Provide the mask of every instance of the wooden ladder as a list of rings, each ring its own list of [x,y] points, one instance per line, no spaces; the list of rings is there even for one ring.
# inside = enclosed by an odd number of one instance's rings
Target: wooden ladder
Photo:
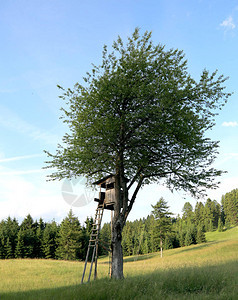
[[[95,262],[94,279],[98,278],[97,277],[97,267],[98,247],[99,235],[101,224],[104,208],[104,204],[100,204],[99,202],[97,209],[96,210],[95,217],[89,242],[86,258],[84,268],[82,277],[81,281],[81,285],[83,283],[86,270],[87,266],[88,259],[89,259],[90,252],[92,252],[92,256],[90,269],[88,279],[88,283],[90,280],[91,275],[92,271],[94,261]]]

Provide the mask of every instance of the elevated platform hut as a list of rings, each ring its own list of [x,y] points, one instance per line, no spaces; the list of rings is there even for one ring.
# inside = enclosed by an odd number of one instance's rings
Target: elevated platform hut
[[[100,186],[99,198],[95,198],[94,201],[98,202],[99,204],[104,206],[104,209],[107,209],[112,211],[114,210],[115,198],[115,175],[109,175],[93,183],[94,184]]]
[[[114,205],[116,201],[115,188],[115,175],[111,174],[93,183],[94,184],[100,186],[99,197],[93,200],[99,203],[98,204],[96,211],[93,225],[88,247],[83,273],[81,281],[81,285],[84,281],[84,278],[86,270],[90,252],[92,252],[92,256],[90,270],[89,272],[88,283],[90,280],[93,264],[95,265],[94,276],[95,280],[97,276],[97,263],[98,251],[99,235],[103,214],[104,209],[111,210],[111,227],[112,225],[113,213],[114,209]],[[101,241],[100,241],[103,248],[109,251],[109,273],[111,276],[111,257],[110,253],[111,253],[110,245],[103,246]]]

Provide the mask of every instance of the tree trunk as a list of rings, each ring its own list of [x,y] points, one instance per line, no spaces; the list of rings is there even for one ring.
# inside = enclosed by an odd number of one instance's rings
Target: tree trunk
[[[114,214],[112,228],[111,238],[112,258],[112,268],[111,277],[117,279],[123,279],[123,253],[121,244],[122,238],[122,230],[124,225],[123,221],[123,217],[121,213],[122,201],[121,189],[120,184],[120,172],[118,172],[115,177],[115,195]]]
[[[163,245],[162,236],[160,236],[160,247],[161,255],[161,259],[163,256]]]
[[[119,221],[119,220],[116,222],[114,222],[112,230],[112,262],[111,277],[117,279],[123,279],[123,253],[121,244],[122,238],[122,227]]]

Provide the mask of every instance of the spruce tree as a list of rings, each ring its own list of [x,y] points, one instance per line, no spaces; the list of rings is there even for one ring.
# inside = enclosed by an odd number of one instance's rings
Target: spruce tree
[[[5,223],[6,225],[6,236],[9,237],[9,241],[11,245],[12,251],[12,255],[14,256],[16,246],[17,242],[17,237],[19,229],[19,225],[17,220],[15,218],[11,219],[12,218],[8,217]]]
[[[205,234],[201,227],[198,227],[197,230],[196,243],[198,244],[207,242],[206,241],[206,239]]]
[[[110,223],[105,223],[102,228],[100,232],[100,236],[99,240],[100,240],[99,244],[100,254],[108,255],[108,251],[110,250],[111,232],[111,227]]]
[[[37,228],[36,223],[34,223],[33,219],[29,213],[26,218],[25,218],[20,226],[21,234],[21,244],[23,240],[24,250],[24,257],[30,258],[34,258],[36,253],[37,244],[36,229]]]
[[[224,226],[222,222],[221,217],[220,217],[218,221],[218,232],[222,232],[223,230],[223,226]]]
[[[162,258],[163,244],[167,233],[171,231],[172,225],[172,220],[170,216],[173,214],[169,211],[169,206],[168,206],[166,201],[161,197],[159,201],[158,201],[156,205],[152,206],[153,209],[152,214],[154,215],[156,222],[156,226],[159,238],[160,238],[160,246],[161,256]]]
[[[189,245],[193,244],[193,238],[191,230],[187,230],[185,237],[184,244],[185,246],[189,246]]]
[[[235,189],[228,193],[227,193],[223,196],[222,197],[222,204],[224,211],[226,223],[228,223],[231,225],[237,225],[238,223],[238,189]]]
[[[13,258],[13,251],[11,242],[9,237],[8,237],[6,242],[5,249],[6,256],[5,257],[9,259],[12,258]]]
[[[24,236],[23,229],[21,228],[18,233],[17,239],[17,243],[15,251],[15,257],[18,258],[22,258],[26,257],[25,253],[24,240]]]
[[[36,243],[34,257],[39,258],[43,258],[44,256],[43,251],[43,247],[42,243],[43,239],[43,233],[46,225],[43,221],[41,217],[39,220],[39,222],[35,222],[35,226],[36,228],[35,232],[36,236]]]
[[[195,218],[195,222],[197,226],[204,226],[205,213],[204,212],[204,206],[202,202],[197,202],[195,208],[194,216]]]
[[[6,253],[5,252],[5,223],[6,222],[2,221],[0,223],[0,259],[6,258],[5,257]]]
[[[81,238],[81,228],[80,223],[77,217],[74,216],[72,210],[70,210],[68,215],[61,223],[58,238],[58,247],[56,251],[56,254],[58,258],[68,260],[74,260],[78,258],[77,255],[77,249],[80,248]]]
[[[57,243],[58,227],[55,221],[50,222],[52,223],[47,223],[43,233],[42,240],[42,249],[44,257],[48,259],[49,258],[55,258],[56,256],[55,251],[56,253]]]

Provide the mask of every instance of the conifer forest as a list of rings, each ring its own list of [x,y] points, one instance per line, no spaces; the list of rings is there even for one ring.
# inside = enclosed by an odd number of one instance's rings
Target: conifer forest
[[[223,195],[220,204],[215,200],[207,199],[205,203],[197,202],[194,208],[188,201],[184,205],[181,216],[176,216],[171,213],[169,208],[165,199],[160,198],[156,204],[152,206],[150,215],[145,218],[133,221],[127,221],[123,231],[122,245],[124,256],[145,254],[178,247],[187,246],[206,242],[205,233],[217,230],[222,231],[234,225],[238,225],[238,189],[235,189],[230,192]],[[34,221],[29,213],[20,224],[16,218],[9,217],[0,222],[0,259],[21,258],[41,258],[71,260],[84,260],[86,255],[93,219],[88,217],[82,225],[71,209],[67,215],[59,225],[54,220],[50,222],[46,222],[42,219]],[[107,255],[110,247],[111,233],[111,227],[110,223],[105,223],[102,227],[100,232],[99,255]]]

